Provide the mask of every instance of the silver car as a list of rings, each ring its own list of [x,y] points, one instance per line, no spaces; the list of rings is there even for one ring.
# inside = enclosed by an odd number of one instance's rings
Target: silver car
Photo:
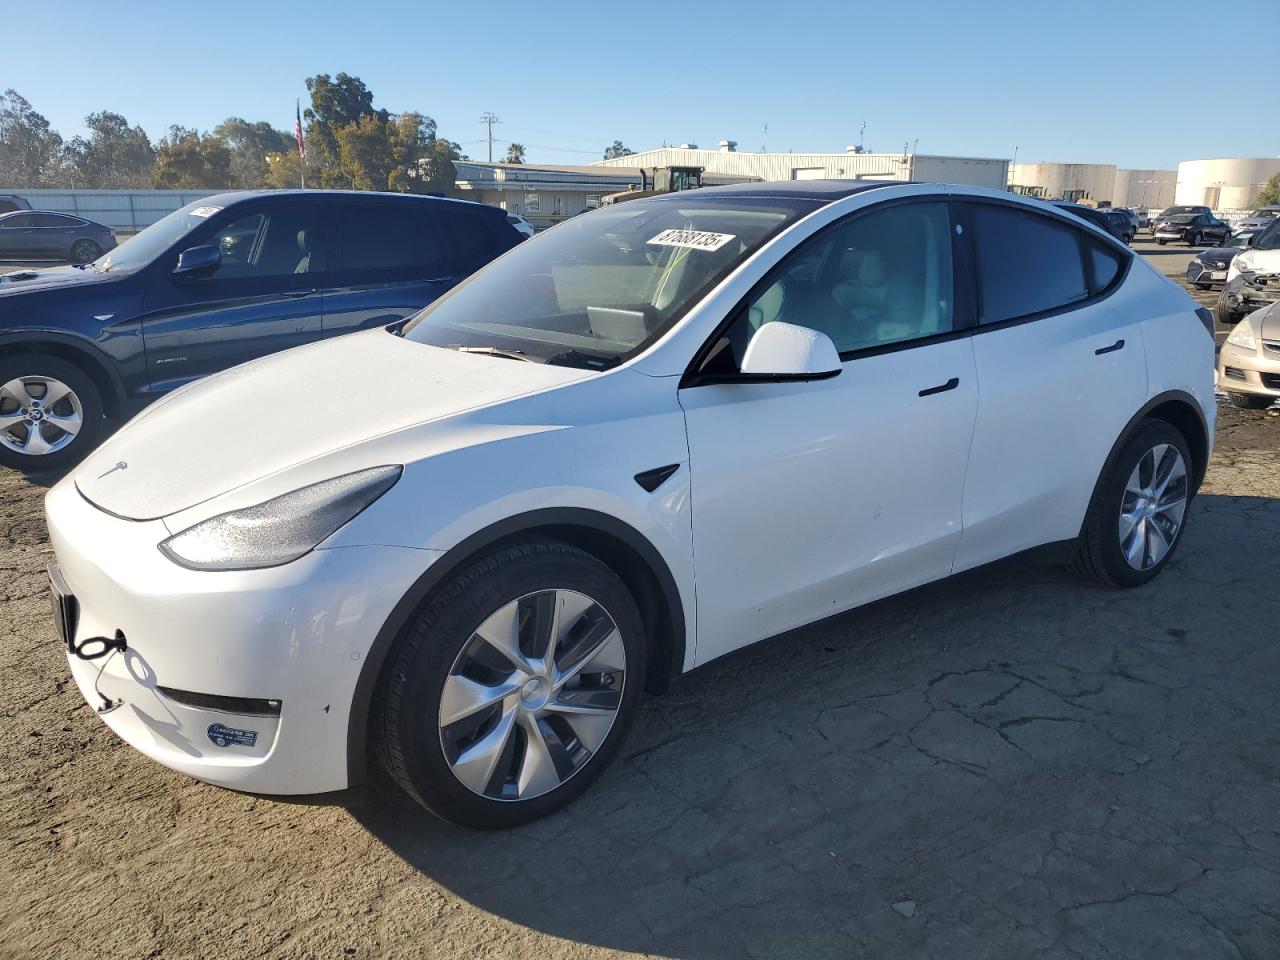
[[[1234,406],[1246,409],[1264,410],[1280,398],[1280,300],[1248,315],[1235,326],[1221,347],[1217,372],[1218,388],[1226,393]]]
[[[1260,231],[1271,223],[1280,213],[1280,205],[1267,205],[1253,211],[1250,216],[1238,222],[1235,227],[1240,230]]]

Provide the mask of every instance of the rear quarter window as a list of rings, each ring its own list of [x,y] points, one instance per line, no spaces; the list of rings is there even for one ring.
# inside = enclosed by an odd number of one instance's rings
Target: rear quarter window
[[[975,254],[979,317],[979,324],[986,325],[1051,311],[1088,298],[1090,290],[1082,247],[1082,232],[1055,218],[1028,210],[998,204],[971,204],[972,242]]]

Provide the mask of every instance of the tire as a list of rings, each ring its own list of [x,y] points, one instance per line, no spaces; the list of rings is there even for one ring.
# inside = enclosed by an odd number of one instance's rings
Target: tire
[[[1167,565],[1180,543],[1187,524],[1193,464],[1185,438],[1177,429],[1164,421],[1147,419],[1141,422],[1107,465],[1097,483],[1086,514],[1072,567],[1079,573],[1108,586],[1130,588],[1147,583]],[[1181,509],[1175,527],[1169,523],[1169,513],[1156,509],[1150,519],[1131,524],[1129,540],[1123,537],[1121,508],[1132,514],[1142,502],[1131,491],[1131,479],[1138,470],[1140,484],[1150,478],[1149,467],[1156,466],[1154,457],[1147,459],[1156,450],[1163,451],[1159,462],[1165,465],[1172,449],[1181,459],[1182,474],[1179,482],[1176,467],[1160,503],[1175,504],[1180,492]],[[1159,548],[1146,549],[1135,541],[1149,525],[1155,525],[1158,534],[1150,542],[1167,544],[1162,554],[1156,555]],[[1140,548],[1130,552],[1139,554],[1137,564],[1126,558],[1122,544]]]
[[[459,825],[481,829],[507,828],[532,821],[563,808],[591,785],[618,751],[637,713],[644,683],[647,641],[636,601],[614,571],[591,554],[553,539],[512,545],[478,559],[437,591],[399,639],[374,704],[374,749],[388,772],[407,794],[433,814]],[[539,624],[562,599],[575,605],[573,623],[562,638],[553,670],[541,678],[514,667],[515,659],[480,638],[479,629],[502,636],[495,622],[526,625],[511,632],[518,659],[536,663]],[[586,667],[556,693],[548,680],[569,672],[574,652],[587,648],[605,634],[601,656],[575,659]],[[560,713],[569,700],[603,702],[613,718]],[[470,755],[497,758],[497,765],[465,760]],[[451,705],[456,721],[445,721],[440,713]],[[485,741],[505,744],[500,750],[482,750]],[[535,752],[534,734],[549,747]],[[499,701],[492,698],[503,687],[508,691]]]
[[[72,245],[69,252],[69,258],[72,263],[79,264],[88,263],[98,258],[103,253],[98,243],[90,239],[83,238],[75,241]]]
[[[1211,289],[1211,284],[1209,283],[1196,282],[1192,285],[1201,290],[1206,290],[1206,291]]]
[[[1193,247],[1201,245],[1201,237],[1199,233],[1194,233],[1187,239],[1188,246]]]
[[[1234,407],[1251,410],[1262,410],[1271,406],[1276,400],[1272,397],[1228,392],[1227,396],[1230,402]]]
[[[1244,316],[1243,312],[1232,309],[1225,287],[1220,293],[1214,312],[1217,322],[1223,326],[1229,328],[1234,327]]]
[[[61,469],[77,461],[95,446],[103,428],[104,407],[100,392],[91,377],[77,365],[60,357],[38,353],[8,355],[0,360],[0,465],[27,471]],[[50,388],[68,390],[52,407],[53,415],[47,416],[41,411],[38,423],[22,415],[37,410],[30,402],[37,399],[42,409]],[[68,426],[78,421],[78,428],[74,432],[55,426],[60,421]],[[40,452],[32,452],[34,427],[40,448]]]
[[[1167,240],[1163,239],[1157,239],[1156,241],[1159,246],[1163,246],[1167,244]]]

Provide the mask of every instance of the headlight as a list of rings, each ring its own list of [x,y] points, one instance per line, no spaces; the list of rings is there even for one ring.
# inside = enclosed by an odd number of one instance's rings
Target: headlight
[[[245,570],[282,565],[305,555],[378,499],[396,483],[404,468],[399,465],[388,465],[355,472],[307,486],[259,504],[210,518],[170,537],[159,545],[161,551],[179,565],[196,570]]]
[[[1248,319],[1238,322],[1226,339],[1226,343],[1249,350],[1257,350],[1257,345],[1252,326]]]

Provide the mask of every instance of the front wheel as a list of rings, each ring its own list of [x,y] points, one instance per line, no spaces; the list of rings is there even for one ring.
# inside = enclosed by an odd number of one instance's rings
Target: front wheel
[[[1220,292],[1215,309],[1215,317],[1218,324],[1228,328],[1234,327],[1244,316],[1244,312],[1233,309],[1230,299],[1225,288]]]
[[[382,686],[374,724],[377,751],[389,773],[407,793],[432,813],[457,824],[482,829],[512,827],[556,812],[585,790],[616,754],[638,710],[644,681],[647,641],[635,599],[612,569],[589,553],[555,540],[515,544],[476,561],[440,590],[402,637]]]
[[[93,381],[81,368],[62,358],[44,354],[15,354],[0,360],[0,464],[26,471],[61,468],[76,460],[93,446],[102,428],[104,411],[100,393]]]
[[[94,241],[86,238],[77,240],[73,244],[70,251],[70,259],[73,264],[85,264],[97,259],[101,254],[101,247]]]
[[[1202,239],[1200,233],[1193,233],[1188,239],[1188,245],[1193,247],[1200,245]]]
[[[1099,479],[1083,525],[1074,566],[1077,571],[1109,586],[1136,587],[1150,581],[1167,565],[1183,535],[1192,490],[1191,457],[1185,439],[1178,430],[1163,420],[1145,420],[1121,448]]]
[[[1227,396],[1231,404],[1239,409],[1260,410],[1268,408],[1275,402],[1275,398],[1271,397],[1229,392]]]
[[[1157,239],[1157,241],[1156,241],[1158,245],[1163,246],[1167,244],[1167,240],[1163,239]]]

